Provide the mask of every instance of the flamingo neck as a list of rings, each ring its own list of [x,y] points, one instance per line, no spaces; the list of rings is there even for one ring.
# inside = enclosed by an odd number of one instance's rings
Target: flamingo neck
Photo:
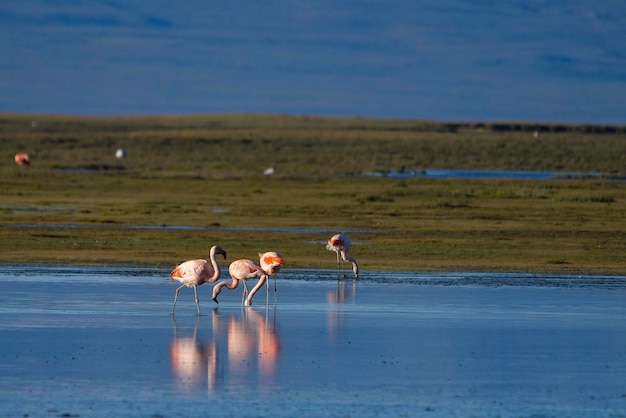
[[[232,278],[232,282],[230,282],[226,280],[220,282],[214,286],[213,291],[213,297],[212,297],[215,302],[217,302],[217,298],[218,296],[221,292],[223,287],[226,287],[230,289],[234,289],[238,286],[238,282],[239,280],[231,276]]]
[[[250,306],[253,297],[257,292],[266,282],[269,276],[267,274],[263,274],[260,278],[256,285],[252,288],[248,295],[246,299],[246,306]]]
[[[344,252],[343,255],[342,253],[344,261],[349,262],[352,264],[352,269],[356,277],[359,273],[359,267],[355,259],[351,257],[347,257]]]
[[[213,247],[210,252],[210,261],[212,265],[213,269],[213,274],[208,280],[208,282],[213,282],[220,278],[221,272],[221,270],[219,265],[216,260],[215,255],[215,248]]]
[[[232,281],[228,282],[230,281],[225,280],[217,284],[217,286],[220,291],[222,287],[226,287],[231,290],[232,290],[238,287],[239,279],[236,278],[231,276],[232,280]]]

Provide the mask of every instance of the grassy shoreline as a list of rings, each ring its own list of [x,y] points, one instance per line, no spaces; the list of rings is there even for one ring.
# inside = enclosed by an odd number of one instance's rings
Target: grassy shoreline
[[[400,179],[361,176],[365,172],[428,168],[584,171],[600,171],[620,178],[626,163],[626,133],[622,130],[593,132],[589,129],[542,130],[536,138],[531,127],[506,131],[468,124],[451,131],[447,125],[422,122],[244,115],[137,118],[89,118],[0,115],[0,139],[3,145],[0,178],[2,194],[0,230],[0,262],[154,266],[167,267],[189,258],[205,258],[210,245],[219,244],[229,252],[227,263],[238,258],[254,258],[258,251],[282,251],[290,268],[333,268],[335,259],[322,245],[333,234],[319,231],[354,231],[352,253],[364,270],[427,271],[476,271],[622,275],[626,270],[626,183],[603,178],[538,181],[518,180]],[[14,152],[29,151],[33,162],[30,168],[17,167],[12,160]],[[115,160],[114,153],[119,146],[128,150],[127,160]],[[275,176],[261,175],[267,166],[276,168]],[[172,230],[161,225],[206,228]]]

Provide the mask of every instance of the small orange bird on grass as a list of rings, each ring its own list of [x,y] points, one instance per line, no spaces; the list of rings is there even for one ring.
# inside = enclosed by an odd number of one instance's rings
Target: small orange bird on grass
[[[22,166],[29,166],[30,164],[30,158],[28,154],[26,153],[17,153],[14,158],[17,165]]]
[[[250,260],[244,259],[237,260],[231,263],[229,267],[229,271],[232,281],[223,281],[214,286],[213,291],[213,300],[218,304],[218,296],[224,287],[232,290],[238,287],[239,281],[243,279],[244,285],[244,290],[242,296],[242,304],[245,306],[251,306],[254,295],[267,281],[269,277],[277,274],[284,265],[284,261],[281,255],[276,252],[268,252],[264,253],[259,253],[260,261],[260,267]],[[257,277],[261,278],[250,292],[248,292],[246,281]],[[266,303],[269,303],[269,287],[267,290],[267,298]]]
[[[197,294],[197,287],[205,283],[212,283],[216,281],[220,278],[221,271],[220,267],[215,258],[216,254],[222,254],[226,260],[226,252],[218,246],[213,246],[210,250],[210,263],[203,259],[189,260],[177,266],[170,274],[170,281],[176,279],[183,284],[176,290],[174,303],[171,314],[174,315],[178,294],[181,289],[186,286],[194,289],[195,300],[199,316],[200,314],[199,300]]]
[[[352,268],[355,278],[358,278],[359,270],[358,264],[355,259],[347,255],[349,249],[351,245],[351,241],[349,237],[343,234],[337,234],[332,236],[328,243],[326,247],[328,251],[333,251],[337,253],[337,266],[343,270],[343,261],[352,263]]]

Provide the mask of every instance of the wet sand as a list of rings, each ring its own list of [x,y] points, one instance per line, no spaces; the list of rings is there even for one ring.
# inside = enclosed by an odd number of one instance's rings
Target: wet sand
[[[210,301],[211,284],[199,288],[202,317],[197,317],[192,289],[182,289],[174,319],[170,314],[176,284],[167,281],[168,270],[134,268],[90,268],[0,265],[0,417],[78,416],[85,417],[129,416],[146,417],[204,416],[536,416],[609,417],[624,416],[626,409],[626,277],[583,277],[463,274],[365,273],[361,280],[337,280],[334,270],[283,270],[278,277],[278,305],[273,305],[273,279],[270,283],[270,307],[265,307],[265,291],[256,295],[253,308],[241,308],[241,288],[222,294],[219,306]]]

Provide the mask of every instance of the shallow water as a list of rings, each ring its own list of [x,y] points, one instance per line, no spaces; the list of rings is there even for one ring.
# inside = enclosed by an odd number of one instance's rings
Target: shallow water
[[[19,228],[37,228],[60,229],[108,229],[131,230],[157,230],[180,231],[241,231],[265,231],[289,233],[332,233],[337,231],[335,229],[295,228],[277,228],[245,227],[220,227],[212,226],[208,227],[202,226],[174,225],[168,225],[164,224],[158,225],[106,225],[62,224],[56,223],[54,224],[0,224],[2,227]],[[377,232],[373,230],[347,230],[343,233],[362,232]],[[32,213],[36,213],[35,209]]]
[[[606,173],[592,172],[589,173],[577,172],[544,171],[490,170],[447,169],[429,169],[425,170],[411,170],[400,172],[392,172],[386,173],[378,172],[368,173],[369,176],[380,177],[388,177],[401,179],[416,178],[445,179],[504,179],[531,180],[580,179],[590,177],[598,177],[606,175]]]
[[[169,281],[166,269],[100,268],[0,265],[0,411],[7,416],[196,416],[200,415],[287,416],[624,416],[626,402],[626,277],[549,276],[494,274],[365,273],[359,281],[338,278],[333,270],[282,270],[277,281],[278,304],[274,306],[274,281],[270,281],[269,308],[264,291],[256,295],[253,308],[241,308],[241,289],[222,294],[218,308],[210,299],[211,284],[199,288],[202,317],[197,317],[191,289],[182,289],[174,318],[169,314],[176,285]]]

